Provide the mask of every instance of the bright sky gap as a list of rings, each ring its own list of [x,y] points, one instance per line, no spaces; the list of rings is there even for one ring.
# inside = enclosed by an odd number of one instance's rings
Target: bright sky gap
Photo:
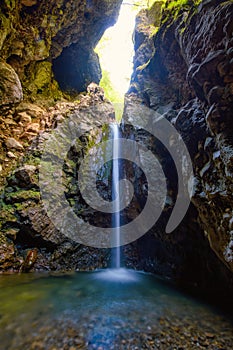
[[[103,74],[103,77],[100,84],[105,90],[107,99],[108,98],[113,102],[122,102],[124,95],[128,90],[133,67],[133,58],[134,52],[133,37],[133,33],[135,25],[135,17],[137,13],[143,7],[143,1],[138,2],[133,0],[124,0],[122,4],[119,16],[116,24],[106,30],[102,38],[96,48],[96,52],[98,53]],[[135,2],[140,3],[135,6]]]

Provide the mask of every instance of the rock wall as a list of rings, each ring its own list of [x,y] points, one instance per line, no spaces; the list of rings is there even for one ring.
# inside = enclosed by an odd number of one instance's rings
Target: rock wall
[[[73,0],[69,1],[60,0],[56,1],[46,1],[2,0],[0,8],[0,18],[1,22],[0,33],[0,59],[12,67],[20,79],[25,95],[29,95],[35,100],[43,96],[47,99],[61,97],[53,72],[57,77],[62,88],[84,91],[88,84],[93,81],[98,82],[100,78],[100,71],[98,59],[93,50],[107,27],[114,24],[118,15],[121,0],[112,1],[106,0],[98,1],[94,0],[80,1]],[[73,87],[74,76],[81,81]],[[80,62],[84,59],[87,64],[80,67]],[[61,71],[67,72],[68,76],[64,76]],[[71,56],[76,55],[77,63]],[[67,77],[70,81],[67,87]],[[1,76],[1,82],[5,77]]]
[[[93,50],[107,27],[113,25],[117,18],[122,0],[100,0],[72,1],[60,0],[56,1],[34,0],[2,0],[0,6],[0,176],[1,199],[0,226],[0,271],[26,271],[32,268],[35,262],[35,269],[45,269],[86,268],[106,266],[108,258],[108,250],[97,254],[96,250],[76,244],[62,236],[51,223],[42,207],[38,184],[38,170],[40,159],[40,151],[37,147],[43,147],[43,138],[73,113],[77,113],[77,123],[81,125],[84,121],[78,111],[83,108],[96,108],[95,122],[99,117],[99,123],[104,124],[113,114],[112,107],[104,98],[104,93],[90,86],[88,92],[81,94],[91,82],[99,83],[101,72],[98,57]],[[68,196],[73,200],[72,188]]]
[[[135,34],[135,47],[134,70],[126,104],[126,115],[130,113],[130,105],[134,100],[165,116],[180,133],[188,148],[192,160],[195,179],[195,187],[188,213],[179,228],[169,238],[164,232],[164,226],[160,224],[141,240],[141,261],[144,261],[144,267],[155,271],[163,268],[163,263],[156,252],[164,251],[164,255],[170,263],[170,273],[174,264],[174,273],[184,270],[177,274],[198,283],[208,284],[207,279],[217,282],[225,280],[232,287],[232,276],[228,269],[233,271],[232,228],[233,217],[232,208],[232,111],[233,104],[232,85],[233,70],[232,59],[232,25],[233,5],[232,1],[188,1],[184,5],[166,3],[164,8],[157,5],[156,16],[153,9],[141,11],[137,18]],[[176,189],[172,184],[174,194]]]
[[[80,100],[75,102],[60,102],[50,109],[51,124],[49,129],[38,134],[33,140],[25,155],[20,160],[16,169],[9,175],[1,197],[0,228],[0,271],[9,271],[50,270],[91,269],[105,267],[109,264],[110,254],[108,249],[97,249],[80,244],[79,231],[78,226],[72,224],[68,216],[65,220],[62,197],[57,198],[57,202],[62,206],[51,216],[45,208],[41,192],[46,187],[51,191],[49,200],[54,208],[54,194],[59,186],[57,182],[61,175],[56,172],[54,164],[64,163],[62,179],[66,198],[75,213],[79,214],[84,221],[88,220],[98,226],[111,225],[111,217],[104,217],[88,206],[82,198],[77,183],[78,169],[89,148],[99,144],[104,138],[109,137],[108,123],[114,116],[114,110],[111,104],[105,100],[102,89],[97,86],[93,90],[93,84],[90,92],[79,96]],[[51,150],[47,149],[47,140],[53,137],[52,131],[56,129],[56,134],[60,141],[67,137],[69,149],[66,155],[57,150],[56,143],[51,144],[55,147]],[[64,227],[72,233],[72,237],[58,229],[54,220],[62,218]],[[75,144],[70,141],[70,126],[80,135]],[[48,169],[52,174],[43,182],[40,171],[41,167]],[[108,191],[104,189],[104,183],[102,183],[102,194],[108,197]],[[91,228],[86,234],[91,236]]]
[[[17,0],[2,0],[0,6],[0,144],[0,171],[1,175],[0,186],[4,184],[6,175],[13,169],[19,158],[25,151],[32,140],[38,133],[51,128],[51,117],[49,109],[56,101],[73,98],[78,100],[78,93],[86,90],[87,86],[93,81],[98,83],[101,77],[98,56],[92,51],[107,27],[113,25],[116,21],[122,0],[111,1],[107,0],[79,1],[74,0],[70,1],[61,0],[57,1]]]

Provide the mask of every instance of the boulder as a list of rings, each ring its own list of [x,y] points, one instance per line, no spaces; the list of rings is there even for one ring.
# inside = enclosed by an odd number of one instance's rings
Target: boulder
[[[4,62],[0,62],[0,105],[10,105],[19,103],[23,98],[23,93],[21,83],[18,76],[13,68],[8,64]]]

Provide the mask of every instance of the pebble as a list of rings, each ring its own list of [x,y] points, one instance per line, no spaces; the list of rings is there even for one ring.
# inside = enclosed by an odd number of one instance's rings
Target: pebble
[[[15,154],[13,152],[9,151],[8,150],[7,155],[8,157],[14,159],[12,158],[17,158]]]
[[[21,143],[13,138],[9,137],[11,138],[7,138],[6,141],[6,145],[8,149],[12,149],[23,150],[23,147]]]
[[[71,320],[54,320],[52,325],[41,326],[33,336],[31,332],[23,338],[22,343],[17,345],[17,350],[34,349],[38,350],[42,349],[55,350],[55,349],[70,350],[86,349],[91,350],[141,350],[145,349],[178,350],[190,350],[201,349],[218,350],[222,349],[229,350],[233,348],[232,330],[227,322],[217,322],[217,318],[213,318],[212,323],[200,321],[200,322],[191,315],[183,317],[170,313],[166,317],[163,324],[160,323],[161,319],[155,317],[152,312],[145,321],[146,327],[142,326],[140,319],[130,319],[123,327],[119,329],[117,324],[112,323],[109,326],[109,321],[103,317],[97,317],[95,319],[90,315],[83,316],[83,319]],[[13,347],[9,347],[9,350],[16,349]],[[96,327],[91,326],[93,321]],[[49,344],[53,345],[50,348]]]
[[[26,124],[30,124],[31,122],[31,116],[29,115],[25,112],[21,112],[16,116],[18,116],[21,123]]]
[[[40,124],[38,123],[32,123],[27,127],[27,131],[29,132],[38,133],[40,129]]]

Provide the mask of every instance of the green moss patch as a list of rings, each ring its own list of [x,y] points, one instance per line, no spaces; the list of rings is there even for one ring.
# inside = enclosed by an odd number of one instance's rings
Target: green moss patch
[[[195,6],[194,7],[198,6],[201,2],[201,0],[173,0],[175,1],[171,1],[164,3],[163,8],[163,23],[172,19],[172,21],[177,19],[179,16],[183,11],[188,11],[191,7]]]
[[[9,193],[8,193],[5,195],[7,203],[8,202],[20,203],[25,201],[30,200],[37,202],[40,200],[40,192],[33,190],[20,190],[20,191]]]

